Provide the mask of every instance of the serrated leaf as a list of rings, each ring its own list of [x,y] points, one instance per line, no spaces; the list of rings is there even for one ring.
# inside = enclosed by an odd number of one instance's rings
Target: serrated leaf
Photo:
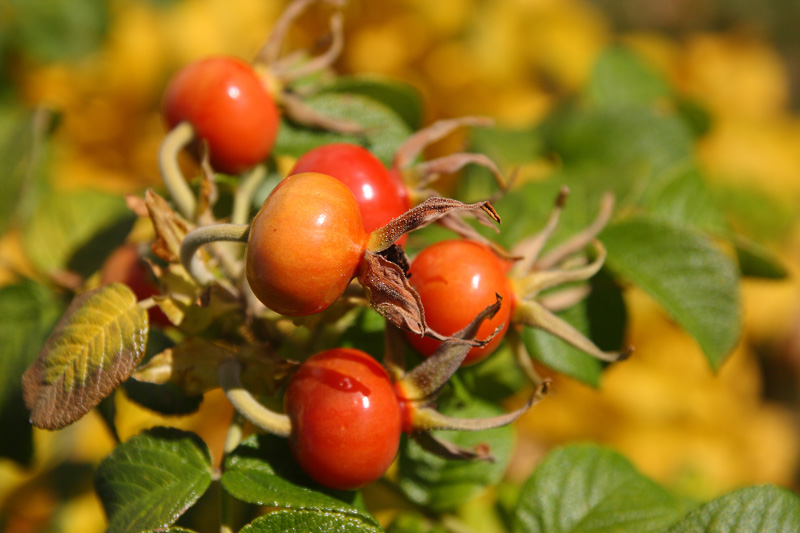
[[[22,395],[21,376],[28,365],[34,361],[48,335],[63,309],[63,305],[55,293],[42,285],[29,280],[0,288],[0,344],[3,348],[3,354],[0,358],[0,421],[8,432],[16,436],[12,439],[0,439],[0,456],[9,457],[23,463],[27,463],[32,455],[31,429]]]
[[[333,513],[299,510],[283,509],[272,511],[258,518],[240,530],[240,533],[267,533],[295,531],[333,531],[345,533],[380,532],[384,530],[378,525],[368,524],[349,516]]]
[[[72,269],[78,267],[84,259],[75,257],[82,247],[90,246],[93,238],[102,235],[107,236],[107,232],[112,231],[118,240],[125,229],[125,223],[130,224],[133,218],[122,197],[108,193],[90,190],[78,190],[76,191],[52,191],[39,202],[29,224],[23,228],[23,245],[27,254],[36,267],[42,271],[49,272],[64,269],[73,261]],[[119,243],[111,239],[101,239],[100,246],[105,247],[108,252]],[[91,247],[85,251],[96,263],[108,254],[98,255]]]
[[[38,357],[23,374],[23,387],[25,402],[31,412],[31,422],[36,426],[47,429],[60,429],[78,420],[127,379],[144,354],[148,336],[148,320],[146,311],[137,305],[136,295],[125,284],[113,283],[77,295],[49,337]]]
[[[739,533],[762,532],[789,532],[796,531],[800,525],[800,498],[794,493],[786,489],[772,485],[741,488],[705,504],[692,511],[668,531],[672,533]]]
[[[738,275],[733,261],[722,253],[711,241],[699,233],[679,226],[642,217],[634,217],[613,224],[606,228],[600,236],[608,251],[607,266],[623,278],[633,282],[650,295],[691,335],[696,339],[713,369],[718,369],[735,346],[739,338],[741,327]]]
[[[676,522],[685,512],[684,504],[650,479],[643,476],[623,457],[616,452],[593,445],[575,445],[552,451],[537,467],[534,473],[523,486],[513,520],[513,532],[518,533],[616,532],[618,531],[660,532]]]
[[[342,516],[360,523],[377,526],[378,522],[369,514],[346,502],[342,498],[353,500],[355,494],[351,492],[319,491],[308,487],[314,483],[301,471],[292,457],[285,440],[271,435],[254,435],[245,440],[226,460],[225,471],[222,477],[223,488],[235,498],[250,503],[271,507],[279,507],[299,511],[336,516]]]
[[[361,74],[357,76],[346,76],[338,77],[333,83],[322,88],[321,93],[347,93],[365,96],[383,104],[394,111],[405,123],[412,130],[416,130],[422,125],[423,113],[423,107],[421,95],[415,87],[395,79],[375,74]]]
[[[362,145],[368,149],[387,166],[391,163],[397,148],[412,132],[400,116],[384,105],[370,98],[360,95],[331,93],[318,95],[305,100],[303,102],[319,114],[335,119],[353,121],[363,128],[362,134],[342,134],[326,131],[301,127],[286,120],[282,122],[274,151],[278,154],[298,157],[315,147],[334,142],[346,142]]]
[[[192,433],[170,428],[158,427],[140,434],[121,444],[99,465],[95,479],[95,486],[109,520],[108,532],[123,532],[132,533],[166,528],[171,525],[202,496],[211,483],[211,461],[208,449],[201,439]]]
[[[670,89],[664,79],[660,76],[632,51],[620,46],[612,46],[604,51],[594,65],[586,90],[587,96],[592,104],[600,106],[621,106],[635,104],[651,104],[670,95]]]
[[[437,511],[444,511],[454,509],[481,492],[486,486],[498,483],[502,478],[510,460],[514,437],[514,430],[510,425],[492,429],[477,431],[432,431],[434,436],[469,449],[479,445],[488,445],[490,454],[495,458],[495,462],[481,461],[461,461],[447,460],[427,452],[410,439],[403,438],[399,458],[398,485],[411,501]],[[466,403],[451,398],[440,403],[439,410],[448,415],[466,418],[482,418],[496,416],[504,412],[496,406],[475,397]]]

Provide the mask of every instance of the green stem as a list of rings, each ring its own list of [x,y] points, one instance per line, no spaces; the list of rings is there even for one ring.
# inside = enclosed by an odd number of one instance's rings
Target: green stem
[[[232,358],[221,363],[218,369],[218,377],[220,384],[236,410],[256,426],[277,436],[288,437],[291,432],[291,421],[287,415],[272,411],[260,403],[250,392],[243,388],[240,380],[241,364],[236,360]]]
[[[254,195],[259,186],[263,181],[266,176],[266,167],[262,164],[257,166],[244,176],[241,180],[234,196],[231,220],[232,224],[244,224],[249,222],[250,218],[250,211]]]
[[[195,135],[194,129],[189,122],[181,122],[166,135],[161,144],[158,157],[160,170],[164,183],[177,208],[182,215],[189,220],[194,220],[197,205],[193,193],[181,171],[178,162],[178,157],[181,150],[191,142]]]
[[[180,251],[180,258],[184,267],[202,286],[214,281],[214,277],[196,255],[199,248],[208,243],[221,241],[238,242],[246,243],[249,233],[250,226],[246,224],[216,224],[200,227],[188,233],[182,241]]]

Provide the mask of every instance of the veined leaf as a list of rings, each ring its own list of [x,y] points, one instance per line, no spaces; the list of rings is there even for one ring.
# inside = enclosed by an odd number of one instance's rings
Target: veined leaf
[[[127,379],[144,354],[148,336],[148,320],[146,311],[137,305],[136,295],[125,284],[114,283],[77,295],[49,337],[37,359],[30,365],[23,376],[23,386],[25,403],[31,411],[31,422],[38,427],[49,429],[60,429],[78,420]]]
[[[385,105],[397,113],[410,129],[415,130],[422,126],[423,112],[423,107],[421,95],[415,87],[395,79],[375,74],[369,75],[347,76],[338,77],[333,83],[322,88],[321,93],[345,93],[362,95],[368,97]]]
[[[131,533],[164,529],[172,524],[203,495],[211,482],[211,460],[207,447],[197,435],[172,428],[158,427],[133,437],[116,448],[99,466],[96,474],[95,485],[109,520],[108,532],[122,532]]]
[[[676,522],[685,512],[684,504],[653,481],[643,476],[623,457],[616,452],[593,445],[573,445],[550,453],[537,467],[534,473],[523,486],[513,522],[513,532],[518,533],[614,532],[620,531],[660,532]]]
[[[705,504],[691,512],[668,531],[672,533],[739,533],[762,532],[795,532],[800,524],[800,498],[791,491],[772,485],[754,487],[748,487],[732,492]]]
[[[335,513],[318,512],[306,510],[282,509],[270,512],[258,518],[240,530],[240,533],[270,533],[288,531],[333,531],[345,533],[380,532],[384,530],[378,525],[369,524],[352,517]]]
[[[609,268],[647,292],[691,335],[698,341],[712,368],[718,369],[734,347],[740,335],[739,288],[737,270],[732,260],[726,256],[708,239],[695,231],[663,221],[657,221],[642,217],[635,217],[612,224],[599,235],[608,250],[607,264]]]
[[[222,478],[222,484],[225,490],[235,498],[250,503],[271,507],[278,507],[294,511],[303,511],[311,515],[346,518],[347,522],[360,523],[375,528],[378,524],[374,517],[341,499],[343,498],[353,499],[355,492],[321,492],[300,484],[302,481],[310,485],[315,484],[299,469],[291,455],[285,440],[269,435],[250,436],[227,458],[225,472]]]

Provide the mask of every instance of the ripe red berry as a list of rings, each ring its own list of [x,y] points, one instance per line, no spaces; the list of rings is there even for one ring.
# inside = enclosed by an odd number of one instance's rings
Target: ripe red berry
[[[370,151],[360,146],[346,143],[332,143],[311,150],[298,159],[291,173],[318,172],[332,176],[343,182],[353,193],[358,203],[364,228],[368,233],[383,226],[391,220],[407,211],[411,207],[407,189]],[[398,241],[403,244],[405,236]]]
[[[490,248],[477,242],[465,240],[451,240],[435,243],[418,254],[411,263],[409,282],[420,296],[428,326],[442,335],[451,335],[467,326],[479,312],[496,301],[496,293],[503,298],[500,309],[494,317],[485,321],[479,329],[477,339],[487,338],[498,326],[503,325],[503,329],[485,346],[471,348],[462,365],[474,364],[484,359],[496,349],[509,325],[513,308],[513,292],[506,276],[506,265]],[[440,344],[437,340],[407,333],[408,341],[423,355],[431,355]]]
[[[228,173],[237,174],[257,164],[268,156],[274,144],[279,124],[279,115],[274,101],[250,65],[236,58],[223,56],[204,59],[188,65],[172,78],[166,90],[163,103],[163,114],[170,129],[185,120],[192,125],[198,138],[207,142],[212,166],[217,170]]]
[[[368,354],[355,349],[337,348],[316,354],[304,362],[290,380],[285,396],[285,410],[291,421],[290,447],[295,458],[303,470],[320,484],[334,489],[349,490],[366,486],[381,477],[391,464],[398,450],[401,427],[401,413],[392,383],[385,369]]]
[[[363,228],[356,200],[348,188],[335,178],[320,173],[303,173],[287,177],[272,192],[252,222],[246,249],[246,276],[251,288],[259,300],[272,310],[288,316],[302,316],[322,311],[329,306],[339,297],[356,274],[359,264],[364,254],[368,235]]]

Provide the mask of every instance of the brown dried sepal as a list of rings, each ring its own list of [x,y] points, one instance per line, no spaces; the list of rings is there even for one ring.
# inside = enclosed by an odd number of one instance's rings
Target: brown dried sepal
[[[393,244],[403,235],[409,232],[423,227],[451,213],[464,212],[480,213],[499,224],[501,221],[499,216],[489,202],[480,202],[473,204],[465,204],[457,200],[441,197],[431,197],[391,221],[382,227],[375,230],[370,234],[367,245],[367,250],[376,253],[380,252],[388,248]]]
[[[495,458],[490,452],[489,446],[485,444],[480,444],[472,449],[465,448],[448,441],[440,439],[425,431],[410,433],[411,438],[423,449],[439,457],[450,460],[481,460],[489,462],[495,462]]]
[[[391,323],[399,328],[422,336],[428,331],[424,316],[424,312],[419,295],[410,285],[401,267],[382,256],[367,250],[358,269],[358,280],[364,288],[371,306]]]
[[[147,189],[145,196],[145,203],[155,231],[155,240],[152,245],[152,251],[158,257],[173,264],[179,262],[181,243],[190,229],[188,223],[175,213],[166,200],[151,189]]]

